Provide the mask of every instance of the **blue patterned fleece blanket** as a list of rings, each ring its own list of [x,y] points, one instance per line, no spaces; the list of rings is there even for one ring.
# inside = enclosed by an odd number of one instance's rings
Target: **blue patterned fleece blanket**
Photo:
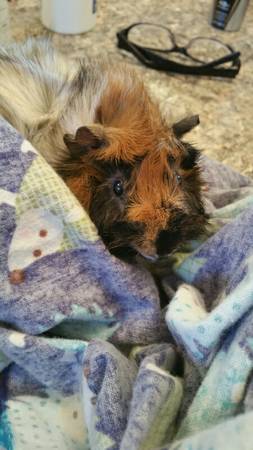
[[[157,290],[151,277],[144,269],[128,265],[111,256],[104,247],[87,215],[61,180],[26,140],[1,119],[0,131],[0,449],[13,450],[60,449],[67,450],[176,450],[253,450],[253,394],[253,185],[250,180],[220,164],[203,157],[202,163],[209,188],[206,194],[206,204],[211,216],[209,234],[203,241],[192,242],[190,247],[176,256],[171,272],[163,280],[164,289],[174,293],[167,309],[161,312]]]

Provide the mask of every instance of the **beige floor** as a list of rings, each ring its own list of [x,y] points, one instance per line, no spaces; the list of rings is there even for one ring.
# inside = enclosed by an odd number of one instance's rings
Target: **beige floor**
[[[125,0],[98,0],[98,14],[96,27],[88,33],[82,35],[68,36],[53,34],[54,44],[68,54],[70,58],[76,55],[80,56],[85,53],[91,55],[108,55],[118,62],[123,60],[135,65],[137,69],[142,75],[153,94],[160,101],[162,109],[168,116],[169,121],[175,118],[180,118],[186,113],[199,113],[201,120],[201,125],[189,135],[189,140],[193,142],[207,154],[226,163],[247,175],[253,176],[253,2],[249,7],[242,27],[239,32],[233,33],[218,31],[208,25],[208,17],[210,6],[210,2],[206,0],[199,0],[195,3],[190,0]],[[194,36],[208,36],[217,37],[225,42],[229,43],[242,53],[242,66],[241,71],[237,78],[232,81],[166,74],[147,69],[138,64],[133,57],[124,54],[117,49],[115,36],[116,31],[136,21],[151,21],[169,26],[176,34],[180,43],[186,42]],[[21,40],[30,35],[38,36],[47,32],[40,23],[39,0],[11,0],[11,27],[13,39]]]

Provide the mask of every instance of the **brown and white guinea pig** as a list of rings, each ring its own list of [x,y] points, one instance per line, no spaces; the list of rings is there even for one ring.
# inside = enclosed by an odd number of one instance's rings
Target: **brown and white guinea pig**
[[[133,253],[139,254],[150,260],[155,260],[174,251],[180,244],[199,235],[205,229],[206,217],[202,202],[200,169],[198,165],[199,151],[181,140],[182,135],[198,124],[198,116],[187,118],[169,127],[159,110],[158,106],[150,97],[142,82],[133,69],[125,65],[114,65],[96,60],[84,59],[73,61],[56,52],[46,40],[31,39],[22,45],[16,44],[0,50],[0,113],[25,136],[58,172],[86,210],[97,227],[99,233],[111,252],[116,254]]]

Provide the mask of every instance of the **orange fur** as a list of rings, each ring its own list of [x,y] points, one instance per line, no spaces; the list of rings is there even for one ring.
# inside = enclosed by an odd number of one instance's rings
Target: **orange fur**
[[[71,62],[52,48],[49,42],[32,39],[25,43],[0,51],[0,113],[21,132],[59,173],[90,215],[106,245],[111,249],[122,247],[134,249],[147,256],[169,253],[182,242],[197,235],[204,229],[205,219],[201,198],[201,182],[197,160],[197,150],[179,140],[182,135],[198,124],[198,116],[187,118],[169,127],[160,112],[157,103],[151,99],[147,90],[133,69],[125,65],[116,65],[87,58]]]
[[[65,177],[67,184],[91,215],[100,230],[104,230],[105,235],[109,233],[110,227],[119,222],[139,224],[143,227],[143,232],[131,237],[131,246],[146,255],[156,255],[156,243],[160,232],[173,228],[175,221],[175,211],[190,217],[194,202],[199,206],[201,202],[201,182],[197,167],[185,170],[181,165],[188,151],[184,145],[174,134],[161,115],[158,106],[149,96],[142,82],[136,78],[132,70],[118,73],[111,71],[108,84],[102,96],[96,112],[96,119],[94,124],[77,130],[76,137],[69,137],[69,146],[81,156],[67,167],[72,167],[69,174]],[[102,168],[105,163],[108,167],[123,163],[131,166],[131,176],[129,180],[124,180],[124,188],[127,195],[124,205],[116,199],[111,187],[114,178],[125,178],[115,168],[115,176],[105,174]],[[117,236],[117,228],[107,244],[111,249],[124,244],[122,236]],[[193,180],[188,193],[184,191],[177,181],[177,175],[181,176],[184,181]],[[189,218],[189,230],[194,230],[194,222],[198,213],[195,210],[193,222]],[[95,208],[93,196],[103,198]],[[205,223],[203,217],[196,228],[200,228],[200,222]],[[181,232],[182,236],[187,235],[187,231]],[[196,195],[196,201],[192,200]]]
[[[101,148],[93,149],[85,153],[76,164],[76,169],[66,181],[68,185],[88,211],[92,205],[91,195],[90,178],[95,179],[101,183],[105,182],[103,175],[97,168],[97,164],[102,163],[112,164],[113,162],[126,163],[132,166],[132,174],[127,186],[127,206],[117,220],[123,220],[130,223],[139,223],[144,225],[144,230],[142,234],[133,238],[132,246],[144,254],[151,255],[156,254],[155,243],[160,231],[169,229],[170,221],[174,218],[172,210],[180,210],[187,214],[190,209],[184,193],[177,182],[176,173],[186,179],[192,175],[196,177],[196,191],[199,196],[200,182],[197,169],[183,170],[180,166],[185,155],[186,151],[183,145],[174,135],[172,129],[168,127],[160,113],[157,104],[152,101],[143,85],[137,78],[133,78],[132,72],[127,72],[121,79],[113,80],[108,85],[102,97],[96,115],[98,123],[90,127],[91,132],[104,143]],[[103,219],[110,227],[110,222],[117,214],[106,212]],[[129,76],[132,84],[132,89],[126,88],[130,83],[126,76]],[[169,164],[168,159],[171,155],[174,164]],[[112,249],[116,245],[114,240],[111,245]],[[109,202],[109,198],[104,201]]]

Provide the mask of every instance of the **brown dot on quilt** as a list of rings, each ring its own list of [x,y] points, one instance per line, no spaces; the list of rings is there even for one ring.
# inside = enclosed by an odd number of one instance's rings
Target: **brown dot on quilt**
[[[84,366],[83,372],[85,377],[88,378],[90,374],[90,368],[86,366],[85,368]]]
[[[49,232],[45,229],[41,229],[39,232],[39,236],[42,237],[46,237],[48,233]]]
[[[23,270],[13,270],[9,275],[9,279],[11,284],[19,284],[23,282],[25,278],[25,274]]]
[[[33,251],[33,255],[34,257],[38,257],[42,255],[42,251],[39,249],[37,249]]]

